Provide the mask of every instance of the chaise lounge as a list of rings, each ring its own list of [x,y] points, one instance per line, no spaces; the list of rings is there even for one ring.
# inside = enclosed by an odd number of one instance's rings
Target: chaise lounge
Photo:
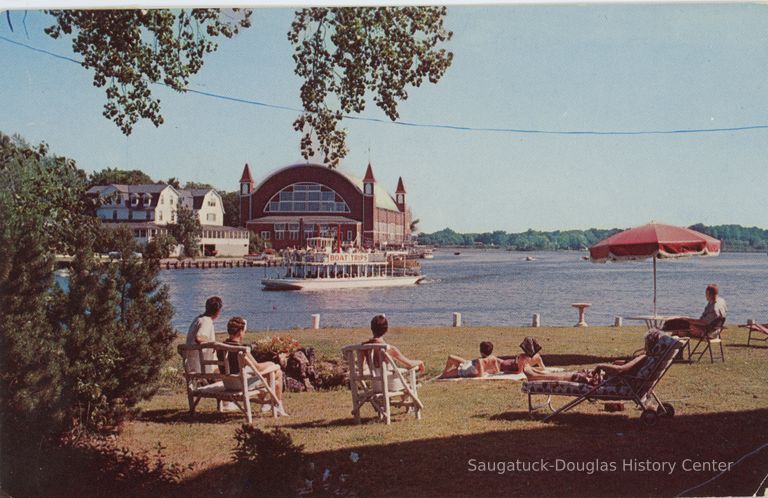
[[[535,412],[543,408],[549,408],[553,412],[542,420],[547,421],[561,413],[566,412],[585,401],[632,401],[642,410],[641,421],[647,425],[654,425],[659,417],[673,417],[674,409],[671,404],[661,402],[654,391],[655,387],[671,366],[675,357],[688,343],[687,339],[673,336],[662,335],[635,375],[622,374],[611,377],[596,386],[583,383],[563,381],[531,381],[523,383],[522,391],[528,395],[529,414],[533,416]],[[576,398],[556,410],[552,407],[552,396],[566,396]],[[547,396],[546,402],[534,407],[532,398],[537,395]],[[652,399],[657,404],[655,409],[649,404]]]

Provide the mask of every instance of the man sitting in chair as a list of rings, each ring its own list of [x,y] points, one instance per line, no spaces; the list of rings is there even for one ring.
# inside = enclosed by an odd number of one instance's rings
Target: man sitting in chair
[[[702,338],[708,333],[711,325],[718,319],[725,319],[727,314],[727,306],[725,300],[719,296],[719,290],[717,284],[709,284],[705,291],[707,303],[703,313],[699,319],[685,317],[668,320],[663,326],[663,330],[674,334],[680,337],[693,337]]]
[[[371,321],[371,329],[373,337],[362,344],[387,344],[383,338],[384,334],[388,331],[388,322],[384,314],[373,317]],[[424,361],[418,360],[412,360],[403,355],[397,347],[389,345],[388,352],[392,359],[401,364],[407,368],[417,367],[418,371],[423,373],[425,369]],[[382,358],[375,358],[374,361],[380,364]]]
[[[251,366],[246,366],[246,374],[252,368],[256,368],[261,374],[265,376],[270,372],[274,372],[275,376],[275,394],[280,404],[277,410],[278,416],[288,416],[283,407],[282,402],[283,377],[282,371],[278,365],[272,362],[256,362],[249,352],[245,358]],[[228,338],[223,344],[235,346],[242,346],[242,340],[246,329],[247,321],[240,317],[233,317],[228,321],[227,326]],[[237,355],[233,354],[228,354],[226,359],[229,364],[229,369],[231,374],[239,374],[240,370]],[[240,389],[240,383],[235,379],[225,378],[223,382],[225,387],[228,389],[236,390]],[[218,351],[219,361],[225,361],[225,352]],[[253,376],[248,379],[249,384],[258,382],[258,377]]]

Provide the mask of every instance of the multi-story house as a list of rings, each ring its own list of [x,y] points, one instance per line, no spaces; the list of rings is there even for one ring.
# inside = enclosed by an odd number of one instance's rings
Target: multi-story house
[[[176,222],[179,205],[192,210],[197,215],[202,226],[202,236],[199,242],[200,253],[206,255],[231,256],[237,257],[247,254],[249,243],[249,232],[245,229],[223,226],[224,210],[221,195],[213,189],[177,189],[170,185],[163,184],[125,185],[112,184],[91,187],[87,194],[101,197],[104,201],[96,213],[103,223],[111,226],[124,225],[133,230],[135,239],[141,244],[146,244],[155,237],[168,232],[168,225]]]

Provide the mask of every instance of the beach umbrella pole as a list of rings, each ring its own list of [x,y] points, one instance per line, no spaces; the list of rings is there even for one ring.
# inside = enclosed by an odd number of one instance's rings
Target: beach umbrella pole
[[[653,315],[655,318],[656,314],[656,307],[657,295],[656,272],[656,256],[654,256],[653,259],[653,292],[654,290],[653,297]]]

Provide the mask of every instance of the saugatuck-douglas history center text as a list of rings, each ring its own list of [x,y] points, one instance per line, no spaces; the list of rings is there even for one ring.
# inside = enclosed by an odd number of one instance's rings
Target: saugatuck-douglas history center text
[[[504,460],[494,461],[485,461],[471,458],[467,462],[467,471],[472,472],[495,473],[501,475],[508,473],[572,472],[584,473],[589,475],[600,472],[646,472],[672,474],[676,472],[693,472],[730,471],[734,462],[713,460],[707,461],[701,461],[690,459],[684,459],[680,461],[662,461],[628,458],[619,460],[605,460],[597,459],[585,461],[573,461],[562,459],[547,460],[543,459],[528,461],[519,460],[509,461]]]

